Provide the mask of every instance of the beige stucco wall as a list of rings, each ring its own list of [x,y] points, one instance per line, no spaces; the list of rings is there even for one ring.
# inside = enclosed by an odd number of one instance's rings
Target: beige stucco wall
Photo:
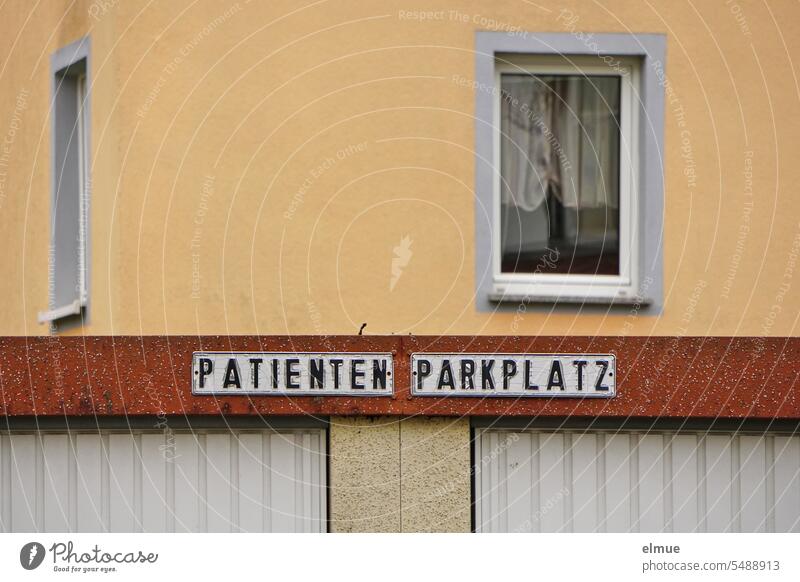
[[[267,333],[353,333],[366,321],[366,333],[539,334],[793,334],[800,301],[791,250],[798,233],[800,166],[794,162],[800,137],[797,75],[792,67],[800,52],[800,6],[790,1],[729,3],[656,1],[562,2],[566,11],[517,1],[443,3],[424,21],[414,11],[431,9],[427,2],[241,2],[11,2],[0,7],[4,32],[0,37],[0,140],[5,139],[0,198],[0,239],[4,253],[0,334],[46,334],[35,313],[46,306],[49,203],[49,56],[58,48],[89,32],[93,46],[91,316],[85,334]],[[573,25],[576,30],[665,33],[668,39],[667,75],[676,99],[666,111],[665,307],[661,317],[571,309],[485,314],[474,310],[473,92],[458,81],[473,78],[475,30],[567,31]],[[393,250],[408,236],[412,255],[392,288]],[[752,168],[752,212],[745,207],[746,168]]]
[[[399,419],[395,417],[373,418],[333,417],[330,426],[330,508],[331,530],[337,532],[469,532],[471,525],[470,458],[470,431],[468,419],[430,418]]]

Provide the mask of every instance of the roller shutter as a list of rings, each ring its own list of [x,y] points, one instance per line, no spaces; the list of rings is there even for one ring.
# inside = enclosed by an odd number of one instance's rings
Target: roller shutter
[[[475,429],[475,529],[480,532],[672,532],[800,532],[800,437],[790,434],[759,434],[691,432],[659,432],[516,430]]]
[[[321,532],[326,530],[326,436],[325,429],[289,429],[277,431],[147,431],[55,432],[7,433],[0,436],[0,520],[3,531],[92,532],[228,532],[232,531],[273,532]]]

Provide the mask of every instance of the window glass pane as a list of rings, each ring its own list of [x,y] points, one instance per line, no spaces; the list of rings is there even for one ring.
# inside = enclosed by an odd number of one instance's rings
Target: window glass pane
[[[619,146],[620,76],[602,76],[503,74],[501,78],[501,269],[502,273],[543,273],[618,275],[619,269]]]

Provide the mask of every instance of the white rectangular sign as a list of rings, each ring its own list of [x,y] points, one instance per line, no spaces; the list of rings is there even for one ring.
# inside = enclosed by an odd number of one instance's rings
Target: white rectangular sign
[[[192,393],[198,395],[268,395],[337,396],[391,396],[393,392],[393,359],[390,353],[287,353],[265,352],[194,352],[192,363]]]
[[[498,354],[476,353],[418,353],[411,356],[412,381],[412,395],[418,396],[533,397],[591,397],[610,398],[616,395],[616,379],[615,356],[608,354]]]

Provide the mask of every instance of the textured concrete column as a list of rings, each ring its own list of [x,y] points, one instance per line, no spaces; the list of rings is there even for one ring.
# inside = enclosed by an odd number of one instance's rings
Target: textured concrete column
[[[331,530],[335,532],[469,532],[471,527],[470,447],[469,419],[423,417],[400,420],[395,417],[366,418],[362,417],[332,417],[330,428],[330,502]]]
[[[469,532],[471,528],[470,439],[469,419],[464,418],[445,418],[418,417],[401,420],[400,429],[402,532]]]
[[[332,417],[330,421],[330,470],[329,479],[331,532],[401,532],[400,473],[400,423],[397,417]]]

